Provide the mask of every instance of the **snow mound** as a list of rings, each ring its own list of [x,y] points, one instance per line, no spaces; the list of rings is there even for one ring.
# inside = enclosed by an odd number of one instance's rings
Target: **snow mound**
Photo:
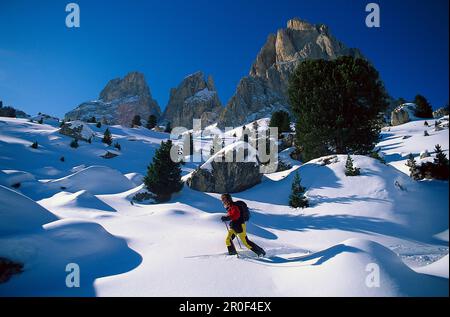
[[[128,247],[127,243],[124,239],[114,236],[97,223],[85,221],[64,219],[46,225],[40,234],[32,234],[18,238],[14,237],[0,241],[2,255],[13,260],[25,263],[24,272],[14,277],[7,283],[0,284],[0,296],[95,296],[97,291],[96,283],[103,277],[110,276],[116,276],[134,269],[142,262],[142,257]],[[68,274],[65,269],[70,262],[78,265],[80,269],[80,287],[67,288],[65,281]]]
[[[0,185],[0,235],[16,234],[20,232],[35,230],[40,228],[45,224],[57,220],[57,217],[29,198],[17,192]]]
[[[90,166],[65,177],[47,182],[50,187],[59,188],[73,193],[82,190],[86,190],[95,195],[100,194],[112,194],[126,191],[135,187],[131,181],[117,170],[103,166]]]
[[[51,210],[53,208],[66,208],[74,210],[75,209],[89,210],[104,211],[115,211],[112,207],[108,205],[95,196],[85,190],[82,190],[75,193],[61,192],[47,199],[40,200],[40,203]]]
[[[35,177],[31,174],[27,172],[15,170],[5,170],[1,171],[0,169],[0,184],[6,186],[10,187],[14,185],[22,183],[22,182],[31,181],[35,180]]]
[[[312,293],[319,296],[337,295],[346,296],[441,296],[448,294],[448,280],[436,278],[417,273],[404,264],[399,256],[379,243],[364,239],[350,239],[322,251],[302,257],[301,261],[311,264],[306,276],[301,275],[300,278],[308,278],[313,285],[320,285],[323,280],[333,281],[326,290],[312,286]],[[294,278],[292,283],[296,282]]]
[[[434,276],[441,277],[448,279],[449,277],[449,256],[448,254],[439,260],[429,265],[415,269],[416,271],[417,272]]]

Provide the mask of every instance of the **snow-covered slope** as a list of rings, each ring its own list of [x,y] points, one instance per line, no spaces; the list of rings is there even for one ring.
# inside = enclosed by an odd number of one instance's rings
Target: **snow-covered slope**
[[[47,182],[45,184],[52,188],[58,188],[72,192],[76,192],[82,190],[87,190],[93,194],[108,194],[124,192],[131,189],[136,186],[131,181],[118,171],[104,166],[90,166],[90,167],[83,169],[65,177]]]
[[[43,225],[58,219],[57,217],[29,198],[13,190],[0,185],[0,236],[11,234],[15,234],[23,232],[39,230]]]
[[[418,272],[440,277],[449,278],[449,255],[446,255],[446,256],[439,260],[429,265],[415,269]]]
[[[408,167],[405,166],[409,154],[411,153],[415,156],[418,163],[424,162],[431,159],[427,158],[422,160],[418,157],[421,152],[427,151],[432,155],[434,152],[435,145],[439,144],[449,157],[449,132],[448,128],[436,132],[435,125],[436,120],[416,120],[394,127],[384,128],[381,135],[382,139],[378,146],[389,164],[409,175]],[[440,120],[448,122],[448,117]],[[424,136],[424,131],[428,132],[429,136]],[[427,121],[428,126],[424,125]]]
[[[338,293],[342,296],[400,296],[404,295],[417,296],[425,294],[430,295],[443,295],[447,290],[446,280],[431,278],[418,274],[405,265],[397,255],[387,248],[373,241],[360,239],[349,239],[322,251],[308,255],[289,259],[286,263],[292,264],[286,267],[287,272],[279,273],[279,277],[283,282],[281,287],[288,293],[300,296],[334,296]],[[322,280],[334,281],[324,289],[321,285]],[[304,265],[291,265],[296,263]]]
[[[420,153],[425,145],[430,151],[437,142],[448,152],[448,130],[439,131],[423,140],[423,122],[412,122],[384,132],[380,147],[388,164],[363,156],[354,156],[355,165],[361,169],[361,177],[346,177],[344,173],[345,156],[337,156],[337,162],[324,166],[317,160],[302,164],[291,160],[292,169],[264,176],[262,183],[234,197],[248,203],[252,215],[248,227],[249,238],[267,250],[267,257],[258,259],[253,257],[251,251],[239,250],[241,258],[227,256],[224,242],[226,231],[220,218],[224,211],[219,195],[193,191],[186,186],[167,203],[159,205],[130,203],[130,196],[141,188],[140,183],[155,150],[168,135],[139,128],[110,127],[113,137],[123,146],[119,156],[108,160],[100,157],[108,148],[98,140],[105,128],[90,127],[98,136],[91,145],[80,141],[80,149],[69,148],[70,139],[57,134],[57,127],[30,123],[25,120],[0,118],[0,165],[2,185],[0,195],[8,207],[0,212],[0,248],[0,256],[25,263],[25,271],[0,286],[0,295],[116,296],[271,296],[448,296],[448,275],[443,268],[448,262],[448,182],[436,181],[413,182],[405,173],[403,154]],[[312,207],[302,210],[291,209],[287,205],[292,180],[296,171],[300,173],[304,185]],[[70,263],[78,263],[81,273],[81,288],[65,287],[66,267]],[[190,163],[182,167],[185,175],[198,165]],[[28,146],[36,139],[41,147],[33,149]],[[14,190],[4,187],[14,185],[19,178],[20,186]],[[65,163],[58,159],[65,155]],[[11,175],[19,177],[11,182]]]

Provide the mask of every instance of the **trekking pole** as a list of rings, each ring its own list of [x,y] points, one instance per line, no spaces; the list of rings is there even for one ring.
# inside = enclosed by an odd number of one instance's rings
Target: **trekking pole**
[[[242,251],[242,247],[239,240],[239,238],[236,234],[236,236],[239,246],[239,247]],[[227,222],[224,222],[226,226],[227,230],[228,232],[229,230],[229,228]]]

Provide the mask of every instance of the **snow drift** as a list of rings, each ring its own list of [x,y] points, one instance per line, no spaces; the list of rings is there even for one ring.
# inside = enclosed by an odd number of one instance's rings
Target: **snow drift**
[[[15,191],[0,185],[0,235],[16,234],[41,229],[43,225],[59,219],[57,217],[29,198]],[[0,257],[1,255],[2,248],[0,248]]]
[[[11,170],[0,170],[0,185],[2,185],[10,187],[15,185],[19,185],[23,182],[36,180],[35,179],[35,177],[31,174],[23,171]]]
[[[440,296],[448,294],[448,280],[426,276],[415,272],[405,265],[397,255],[382,245],[372,241],[363,239],[350,239],[325,250],[302,257],[286,260],[286,262],[302,263],[306,265],[296,267],[295,270],[291,268],[289,273],[284,273],[281,279],[285,282],[279,284],[283,288],[289,285],[289,294],[296,294],[300,296],[310,295],[317,296],[377,296]],[[324,289],[318,286],[324,281],[329,281],[328,287]]]
[[[61,192],[47,199],[40,200],[40,204],[46,207],[50,208],[54,208],[74,210],[101,211],[116,211],[112,207],[106,204],[98,198],[85,190],[82,190],[75,193]]]
[[[4,238],[0,237],[0,255],[25,264],[23,273],[13,276],[8,283],[0,284],[0,296],[95,296],[95,281],[103,277],[117,275],[132,270],[140,264],[142,259],[139,255],[128,247],[124,239],[113,236],[97,223],[77,220],[59,220],[45,226],[43,231],[39,234],[31,234],[20,238],[8,237]],[[75,263],[80,269],[80,288],[70,288],[66,286],[66,278],[68,274],[66,268],[69,263]]]
[[[47,184],[52,188],[59,188],[66,191],[73,192],[77,192],[81,190],[86,190],[93,194],[112,194],[126,191],[131,189],[136,186],[126,177],[118,171],[105,166],[92,166],[81,170],[71,175],[58,179],[50,181]]]
[[[422,267],[416,269],[417,272],[430,275],[441,277],[448,279],[449,277],[449,256],[448,254],[439,260],[429,265]]]

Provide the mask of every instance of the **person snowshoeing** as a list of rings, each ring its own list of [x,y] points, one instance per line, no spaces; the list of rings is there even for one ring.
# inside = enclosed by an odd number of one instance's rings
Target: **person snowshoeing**
[[[221,219],[224,223],[230,221],[230,229],[228,230],[228,234],[226,238],[226,245],[228,249],[228,253],[231,255],[236,255],[237,252],[233,243],[234,239],[237,235],[246,247],[254,252],[259,256],[263,256],[266,254],[264,250],[253,242],[248,239],[246,232],[246,220],[247,222],[249,217],[248,213],[248,209],[244,202],[234,202],[230,194],[223,194],[221,197],[223,204],[227,211],[227,216],[222,216]]]

